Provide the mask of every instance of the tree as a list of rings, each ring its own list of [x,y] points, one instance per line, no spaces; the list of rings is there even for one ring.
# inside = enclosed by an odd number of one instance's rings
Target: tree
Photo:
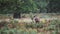
[[[3,14],[11,13],[18,12],[24,13],[35,12],[37,9],[37,7],[33,0],[0,0],[0,13]]]
[[[59,8],[60,10],[60,0],[0,0],[0,13],[3,14],[12,13],[16,12],[25,13],[29,13],[31,12],[36,13],[40,13],[38,12],[43,13],[54,13],[52,12],[56,13],[60,12]],[[47,10],[48,10],[48,11],[47,12]]]
[[[40,8],[40,13],[44,13],[45,12],[46,14],[47,10],[46,8],[49,2],[49,0],[34,0],[38,8],[39,10]]]
[[[50,0],[50,1],[47,8],[48,8],[47,11],[48,9],[47,13],[60,13],[60,0]]]
[[[15,12],[16,8],[16,3],[15,5],[16,1],[17,0],[0,0],[0,13],[2,14],[13,13],[14,10]]]

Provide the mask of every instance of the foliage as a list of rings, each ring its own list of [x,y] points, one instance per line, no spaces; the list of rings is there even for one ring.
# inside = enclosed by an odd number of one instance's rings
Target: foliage
[[[49,0],[49,3],[47,7],[48,9],[47,8],[49,14],[50,13],[60,13],[59,11],[60,11],[59,9],[60,7],[59,3],[60,5],[60,0]]]
[[[60,2],[59,3],[60,0],[0,0],[0,14],[7,14],[16,12],[27,13],[33,12],[34,13],[59,13],[60,9],[59,11],[60,6],[59,8],[60,4],[59,6]]]
[[[1,3],[0,8],[0,14],[7,14],[16,12],[27,13],[34,12],[32,13],[37,13],[38,12],[39,14],[40,11],[44,11],[42,12],[46,11],[46,8],[45,8],[48,4],[49,1],[47,0],[0,0],[0,5]]]
[[[21,25],[21,23],[18,22],[19,21],[13,20],[11,22],[6,22],[5,21],[0,23],[1,24],[4,26],[0,29],[0,33],[2,33],[3,32],[3,34],[5,34],[5,33],[7,34],[7,33],[10,33],[11,34],[12,33],[12,34],[37,34],[37,28],[44,28],[46,30],[45,27],[47,27],[47,30],[51,31],[52,32],[52,34],[55,34],[58,33],[58,30],[60,29],[60,21],[59,20],[51,20],[48,26],[43,26],[48,23],[47,23],[40,22],[40,23],[35,23],[33,22],[28,24],[28,23],[24,23],[22,24],[23,26],[20,26]],[[45,34],[43,32],[40,33]],[[17,28],[19,26],[20,28]],[[21,27],[23,27],[22,29]],[[36,28],[34,29],[34,28]],[[46,22],[46,21],[45,21]],[[24,26],[24,27],[23,26]],[[59,29],[58,28],[59,28]]]

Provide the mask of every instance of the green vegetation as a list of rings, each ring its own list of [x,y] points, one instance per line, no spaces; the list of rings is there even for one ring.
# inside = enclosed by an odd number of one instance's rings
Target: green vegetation
[[[44,31],[49,31],[52,33],[50,34],[58,34],[60,30],[59,31],[60,27],[60,24],[59,26],[60,22],[59,20],[51,20],[48,25],[47,27],[47,22],[43,23],[42,22],[38,23],[34,23],[32,22],[31,24],[27,23],[20,23],[17,21],[14,20],[10,22],[7,22],[3,21],[5,22],[0,22],[1,26],[0,24],[0,33],[3,34],[34,34],[32,33],[37,34],[38,30],[37,32],[38,27],[39,29],[43,29],[44,27]],[[40,31],[41,34],[44,33],[44,32]],[[45,24],[46,24],[46,25],[45,26]],[[46,33],[48,32],[45,32]]]
[[[0,14],[7,14],[16,12],[27,13],[33,12],[34,13],[39,13],[41,9],[42,12],[43,10],[44,12],[45,8],[48,4],[48,0],[0,0],[0,5],[1,3],[0,8]]]
[[[59,2],[60,0],[4,0],[0,0],[0,14],[7,14],[16,12],[25,13],[31,13],[29,12],[36,13],[59,13],[60,12],[59,7],[60,9],[59,5],[60,7],[59,3],[60,4],[60,2]]]

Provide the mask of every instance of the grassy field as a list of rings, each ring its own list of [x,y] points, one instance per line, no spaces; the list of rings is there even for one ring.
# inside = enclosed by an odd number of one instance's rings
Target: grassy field
[[[58,19],[54,19],[49,21],[44,20],[46,21],[42,20],[43,21],[38,23],[34,22],[30,23],[19,22],[15,20],[14,19],[12,15],[2,15],[0,16],[0,20],[3,20],[3,21],[0,22],[0,34],[60,34],[60,20],[58,15],[53,15],[55,16],[50,15],[46,14],[48,15],[44,14],[46,15],[43,14],[43,15],[38,14],[40,15],[37,14],[35,15],[37,15],[41,18],[45,19],[48,18],[46,19],[51,18],[56,18]],[[22,14],[22,16],[25,15],[30,18],[32,18],[35,14],[34,15],[32,14]],[[10,21],[9,22],[5,21],[4,20],[5,19],[10,19]]]

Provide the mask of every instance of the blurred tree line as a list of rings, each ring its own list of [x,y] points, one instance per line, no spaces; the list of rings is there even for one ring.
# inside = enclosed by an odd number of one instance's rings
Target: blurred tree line
[[[50,0],[47,8],[48,8],[47,11],[47,13],[60,13],[60,0]]]
[[[22,13],[31,13],[29,12],[36,13],[54,13],[52,12],[56,13],[60,11],[59,8],[60,10],[60,0],[0,0],[0,14],[6,14],[19,12]]]

